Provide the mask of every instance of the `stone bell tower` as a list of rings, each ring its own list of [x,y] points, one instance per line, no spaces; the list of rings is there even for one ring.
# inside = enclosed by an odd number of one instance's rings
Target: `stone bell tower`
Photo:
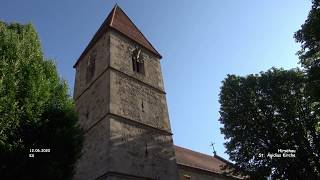
[[[122,10],[116,5],[103,23],[79,58],[74,66],[76,73],[74,94],[80,125],[85,129],[85,139],[81,157],[77,162],[74,180],[147,180],[179,180],[178,175],[172,137],[160,64],[161,56]]]

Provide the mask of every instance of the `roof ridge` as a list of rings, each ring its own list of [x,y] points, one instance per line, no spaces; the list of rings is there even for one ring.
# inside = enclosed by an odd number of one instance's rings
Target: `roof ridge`
[[[189,167],[204,170],[202,171],[207,171],[219,174],[223,174],[221,172],[214,170],[201,167],[192,165],[179,162],[177,162],[177,164],[181,164],[180,165]]]
[[[114,18],[115,13],[118,6],[117,3],[116,3],[112,10],[113,11],[112,14],[111,21],[109,25],[112,26]]]
[[[115,7],[115,5],[109,14],[108,14],[106,18],[95,33],[94,34],[93,36],[87,45],[84,50],[79,57],[73,67],[75,68],[78,63],[80,60],[80,59],[84,57],[85,55],[89,50],[95,43],[99,38],[102,34],[102,31],[107,28],[107,27],[111,25],[110,24],[112,17],[111,15],[116,11],[114,11]]]
[[[215,159],[215,157],[204,153],[199,152],[186,148],[180,146],[174,145],[175,147],[183,149],[191,152],[195,154],[198,154],[203,156],[207,156],[211,158]]]
[[[152,48],[160,57],[161,59],[162,57],[158,51],[157,51],[149,41],[140,30],[135,24],[134,22],[133,24],[133,22],[129,17],[122,9],[120,6],[117,6],[119,10],[123,12],[123,13],[131,23],[138,31],[147,42]]]
[[[78,63],[85,55],[90,49],[99,39],[104,33],[105,31],[109,29],[113,29],[122,34],[133,41],[145,48],[161,59],[162,57],[149,41],[143,34],[139,29],[131,20],[126,14],[120,7],[117,3],[115,5],[102,24],[93,36],[92,38],[86,47],[77,60],[73,67],[75,67]]]

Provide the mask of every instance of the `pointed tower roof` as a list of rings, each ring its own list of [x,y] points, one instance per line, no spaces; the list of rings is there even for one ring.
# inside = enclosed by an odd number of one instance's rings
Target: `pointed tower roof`
[[[111,11],[103,23],[93,37],[87,46],[78,59],[74,66],[75,67],[79,61],[103,34],[110,28],[111,28],[119,32],[147,49],[160,58],[163,58],[147,39],[135,25],[119,6],[116,4]]]

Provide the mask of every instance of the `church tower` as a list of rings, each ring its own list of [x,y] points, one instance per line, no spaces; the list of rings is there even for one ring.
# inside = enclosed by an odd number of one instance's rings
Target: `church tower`
[[[82,157],[78,160],[74,180],[179,180],[168,113],[160,63],[161,56],[117,4],[107,17],[77,61],[74,66],[76,70],[74,97],[81,127],[85,130],[84,146],[82,152]]]

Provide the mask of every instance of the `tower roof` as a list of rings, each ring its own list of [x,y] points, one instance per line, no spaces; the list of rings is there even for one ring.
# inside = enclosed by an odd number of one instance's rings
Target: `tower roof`
[[[147,39],[136,26],[124,12],[120,7],[116,4],[111,11],[103,23],[93,37],[87,46],[78,59],[74,66],[75,67],[78,62],[87,52],[103,34],[105,32],[110,28],[111,28],[119,32],[144,47],[151,52],[160,58],[163,58]]]

